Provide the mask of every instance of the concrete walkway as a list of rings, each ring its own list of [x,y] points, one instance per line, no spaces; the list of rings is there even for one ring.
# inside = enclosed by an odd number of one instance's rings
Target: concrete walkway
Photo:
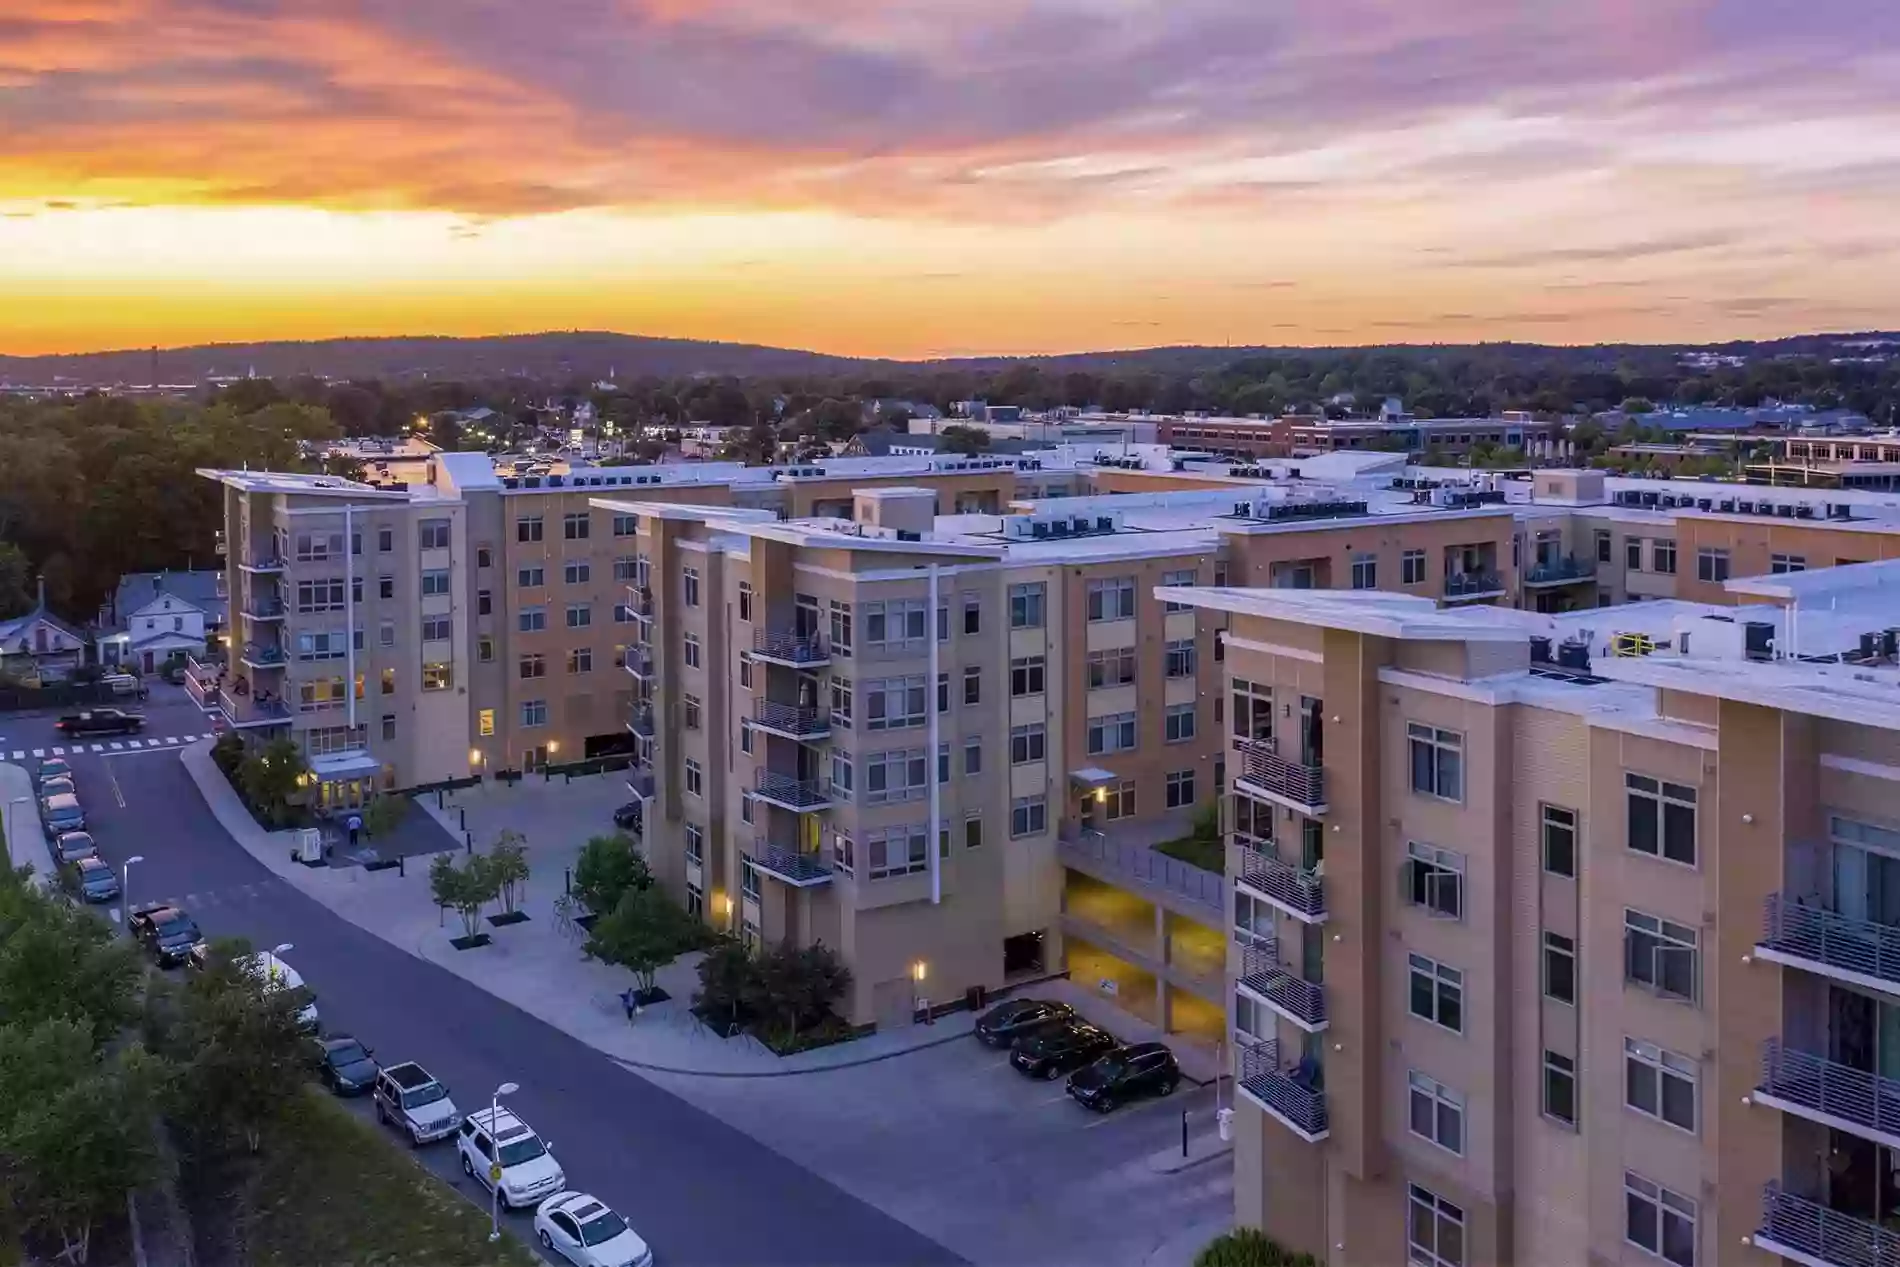
[[[367,871],[360,867],[306,867],[292,859],[293,832],[267,832],[254,821],[210,757],[208,743],[183,748],[179,757],[224,830],[273,873],[356,925],[420,958],[435,963],[617,1060],[626,1067],[647,1072],[722,1078],[767,1078],[819,1073],[883,1060],[967,1036],[974,1018],[958,1013],[928,1027],[909,1027],[781,1059],[749,1037],[722,1040],[690,1014],[697,956],[688,956],[658,973],[658,984],[672,996],[629,1021],[619,996],[634,983],[629,971],[587,960],[580,949],[584,933],[560,929],[553,906],[579,853],[590,836],[613,834],[611,810],[625,799],[624,786],[613,776],[508,785],[489,783],[445,797],[439,809],[433,795],[417,800],[456,839],[466,830],[481,850],[506,827],[526,835],[531,874],[518,908],[530,915],[529,921],[500,928],[483,925],[491,944],[459,952],[449,942],[463,932],[459,916],[438,910],[429,893],[426,858],[411,859],[404,870]]]
[[[41,826],[33,776],[20,764],[0,763],[0,830],[4,830],[7,865],[14,868],[30,864],[37,880],[46,885],[55,884],[58,869]]]

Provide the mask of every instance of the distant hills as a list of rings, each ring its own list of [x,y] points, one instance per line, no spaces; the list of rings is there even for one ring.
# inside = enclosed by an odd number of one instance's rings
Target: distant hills
[[[679,377],[706,376],[773,377],[927,369],[985,370],[1023,361],[1056,370],[1184,373],[1262,355],[1338,354],[1345,348],[1187,346],[1013,358],[1001,357],[915,362],[852,358],[792,349],[599,332],[552,332],[527,335],[467,338],[405,337],[215,344],[159,350],[155,359],[159,382],[194,383],[215,375],[255,375],[282,379],[305,374],[336,378],[476,380],[518,375],[536,379]],[[1900,354],[1900,333],[1867,332],[1695,345],[1601,345],[1578,347],[1507,343],[1481,345],[1487,356],[1577,367],[1600,366],[1626,360],[1670,360],[1689,351],[1753,358],[1789,355],[1838,356]],[[155,355],[149,348],[91,353],[27,357],[0,356],[0,384],[144,385],[153,381]],[[1424,357],[1450,357],[1477,347],[1448,345],[1396,345],[1383,350]]]

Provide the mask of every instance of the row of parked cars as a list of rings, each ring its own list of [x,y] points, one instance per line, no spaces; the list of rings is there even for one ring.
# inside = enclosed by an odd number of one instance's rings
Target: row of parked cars
[[[1083,1106],[1105,1114],[1128,1100],[1148,1095],[1171,1096],[1183,1077],[1171,1049],[1159,1042],[1123,1044],[1106,1031],[1082,1019],[1070,1005],[1050,1000],[1026,998],[1003,1002],[981,1016],[974,1027],[975,1037],[987,1046],[1009,1049],[1011,1065],[1024,1075],[1052,1081],[1067,1074],[1066,1092]]]
[[[107,902],[119,898],[122,884],[116,871],[99,853],[97,842],[87,830],[86,815],[78,794],[76,771],[63,757],[42,761],[36,776],[39,811],[42,827],[58,864],[76,871],[80,895],[88,902]]]

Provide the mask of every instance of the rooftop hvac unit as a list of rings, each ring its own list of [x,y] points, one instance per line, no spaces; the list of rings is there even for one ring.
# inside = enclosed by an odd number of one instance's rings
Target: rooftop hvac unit
[[[547,485],[552,488],[557,487],[562,487],[564,484],[564,478],[559,475],[551,475],[547,477]]]
[[[542,479],[538,476],[529,476],[524,481],[524,486],[528,488],[539,488],[542,484]]]
[[[1720,502],[1719,509],[1722,513],[1735,513],[1737,509],[1737,503],[1732,499],[1725,499]]]
[[[1042,522],[1037,522],[1032,524],[1032,535],[1041,538],[1046,537],[1050,535],[1050,528],[1049,524]]]
[[[1105,532],[1113,531],[1114,527],[1114,519],[1110,516],[1098,516],[1096,520],[1096,527],[1098,531]]]
[[[1552,640],[1546,636],[1531,636],[1530,641],[1530,658],[1532,663],[1548,664],[1551,660]]]
[[[1808,504],[1803,504],[1795,508],[1795,517],[1799,519],[1811,519],[1814,515],[1814,508]]]
[[[921,542],[923,536],[920,532],[912,530],[898,529],[895,534],[897,540],[902,541]]]
[[[1089,531],[1089,520],[1084,516],[1075,516],[1071,522],[1071,532],[1078,534],[1082,534]]]
[[[1768,660],[1774,657],[1775,627],[1771,622],[1759,621],[1749,621],[1744,623],[1744,647],[1747,658],[1751,660]]]
[[[1709,498],[1701,498],[1697,500],[1697,508],[1703,511],[1708,511],[1712,509],[1713,503],[1713,499]]]
[[[1775,513],[1777,517],[1784,518],[1794,518],[1795,509],[1792,505],[1784,504],[1780,504],[1775,507]]]
[[[1243,501],[1234,504],[1233,513],[1234,517],[1252,517],[1254,513],[1254,509],[1252,503]]]
[[[1557,647],[1556,661],[1559,667],[1580,671],[1588,671],[1590,667],[1588,645],[1582,641],[1566,640]]]

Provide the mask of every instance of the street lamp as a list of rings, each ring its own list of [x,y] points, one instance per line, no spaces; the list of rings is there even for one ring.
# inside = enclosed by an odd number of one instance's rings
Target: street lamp
[[[492,1242],[500,1241],[501,1233],[499,1222],[499,1204],[500,1170],[498,1146],[499,1133],[497,1123],[500,1099],[519,1090],[518,1084],[513,1082],[502,1082],[495,1090],[491,1098],[491,1115],[488,1125],[488,1135],[495,1154],[490,1160],[491,1166],[489,1177],[491,1185],[491,1232],[488,1239]]]
[[[22,796],[13,798],[8,802],[5,827],[5,848],[8,854],[8,866],[12,866],[10,851],[12,847],[12,842],[15,838],[13,806],[31,803],[31,797]]]
[[[121,906],[120,911],[122,925],[126,922],[129,903],[129,870],[132,865],[144,861],[143,855],[134,855],[124,860],[122,864]]]

